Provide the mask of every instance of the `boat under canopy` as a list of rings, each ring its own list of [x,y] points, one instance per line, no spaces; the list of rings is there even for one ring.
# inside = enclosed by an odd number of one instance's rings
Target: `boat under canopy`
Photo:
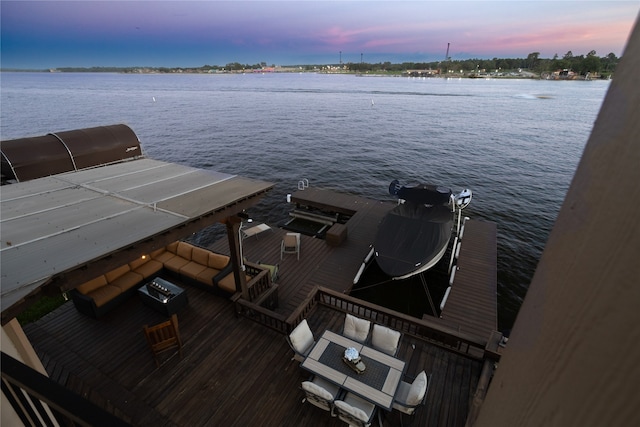
[[[450,189],[426,184],[421,184],[411,187],[400,186],[397,180],[393,180],[388,191],[399,198],[399,203],[381,221],[374,243],[376,260],[381,270],[394,279],[404,279],[427,270],[436,265],[445,254],[454,229],[454,224],[457,207],[458,213],[470,202],[471,192],[466,190],[454,197]]]
[[[405,202],[397,206],[384,217],[379,227],[374,246],[376,250],[376,260],[383,272],[392,277],[404,277],[420,270],[426,270],[436,264],[442,257],[446,251],[447,245],[451,237],[454,217],[451,209],[445,206],[436,206],[428,208],[423,205],[410,202]]]

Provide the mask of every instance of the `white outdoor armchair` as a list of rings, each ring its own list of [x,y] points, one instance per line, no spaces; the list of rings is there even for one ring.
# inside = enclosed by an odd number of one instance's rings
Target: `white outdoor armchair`
[[[403,414],[412,415],[415,413],[416,409],[425,403],[431,381],[432,374],[427,375],[423,370],[415,378],[412,383],[401,381],[395,395],[392,408],[401,412],[401,425]]]
[[[281,261],[284,254],[296,254],[299,261],[300,255],[300,237],[301,237],[300,233],[286,233],[281,243]]]
[[[334,403],[335,410],[337,415],[341,420],[354,427],[370,427],[376,410],[375,405],[351,393],[347,393],[343,400],[336,400]]]
[[[392,356],[396,355],[399,349],[401,334],[400,332],[381,325],[375,324],[373,328],[371,343],[374,348]]]
[[[369,334],[370,326],[371,322],[368,320],[359,318],[347,313],[345,319],[342,335],[348,338],[352,339],[361,343],[365,343]]]
[[[315,376],[312,380],[302,382],[302,388],[306,396],[303,402],[306,401],[322,409],[331,413],[331,416],[335,416],[334,411],[334,403],[340,392],[340,388],[337,386],[319,377]]]
[[[302,362],[306,357],[315,344],[315,340],[312,332],[308,325],[306,319],[303,319],[290,334],[286,337],[287,341],[294,352],[293,359]]]

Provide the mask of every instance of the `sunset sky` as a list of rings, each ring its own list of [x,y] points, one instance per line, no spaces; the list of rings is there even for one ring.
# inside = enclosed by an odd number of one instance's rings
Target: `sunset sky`
[[[640,9],[640,1],[545,1],[455,1],[329,1],[323,0],[263,1],[60,1],[2,0],[0,4],[1,68],[45,69],[58,67],[135,66],[198,67],[204,65],[224,65],[231,62],[250,64],[265,62],[270,65],[322,64],[344,62],[416,62],[443,60],[449,42],[451,59],[486,58],[522,58],[537,51],[543,59],[571,52],[575,55],[584,55],[594,49],[599,57],[612,53],[620,57]]]

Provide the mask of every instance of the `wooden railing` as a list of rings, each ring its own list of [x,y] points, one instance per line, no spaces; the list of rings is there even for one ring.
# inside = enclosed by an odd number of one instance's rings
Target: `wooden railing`
[[[313,298],[318,303],[346,313],[350,313],[355,315],[389,327],[399,331],[406,335],[429,342],[465,356],[476,359],[483,359],[488,338],[482,339],[472,335],[457,331],[441,324],[436,321],[415,318],[329,289],[318,286],[317,291],[317,296]]]
[[[314,287],[307,297],[290,316],[286,319],[287,325],[287,332],[291,332],[302,320],[310,316],[311,313],[315,308],[317,306],[319,294],[318,292],[319,288],[318,287]]]
[[[318,305],[322,305],[338,311],[355,315],[359,317],[368,319],[375,323],[384,325],[399,331],[408,336],[425,341],[470,358],[481,360],[486,357],[485,350],[488,339],[481,339],[475,336],[461,332],[441,324],[437,320],[419,319],[322,287],[315,287],[293,313],[286,318],[260,305],[240,299],[236,299],[236,313],[250,318],[282,333],[289,333],[304,319],[309,317]],[[495,359],[495,355],[491,353],[491,358]]]
[[[286,334],[289,332],[288,325],[284,316],[269,309],[248,301],[241,298],[238,298],[235,302],[235,307],[236,315],[245,317],[256,322],[282,333],[282,334]]]
[[[247,284],[249,292],[249,300],[242,298],[242,293],[237,293],[231,298],[234,303],[234,308],[237,316],[243,316],[280,332],[284,333],[288,332],[284,316],[273,311],[278,307],[278,285],[271,282],[271,274],[270,270],[248,262],[245,265],[247,273],[253,277]]]
[[[13,409],[23,425],[68,425],[117,427],[131,425],[69,390],[40,373],[3,352],[1,356],[2,378],[2,391],[8,403]],[[11,409],[3,407],[3,411]]]
[[[247,282],[247,284],[249,295],[249,299],[252,303],[262,296],[261,295],[269,290],[271,286],[271,275],[269,270],[261,267],[256,264],[245,262],[245,270],[248,275],[252,276],[251,280]]]

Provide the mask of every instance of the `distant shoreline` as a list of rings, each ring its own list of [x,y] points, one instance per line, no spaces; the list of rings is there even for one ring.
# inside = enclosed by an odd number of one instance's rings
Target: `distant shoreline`
[[[383,72],[379,71],[365,72],[329,69],[301,70],[292,68],[264,71],[266,70],[231,70],[227,71],[221,70],[205,72],[198,70],[176,68],[169,71],[160,71],[156,69],[145,68],[127,69],[74,69],[29,70],[17,69],[0,69],[0,73],[10,72],[19,73],[70,73],[139,74],[176,74],[225,75],[266,74],[299,74],[304,73],[352,75],[358,77],[397,77],[431,79],[528,79],[536,79],[560,81],[572,80],[577,81],[607,80],[613,78],[609,75],[605,76],[597,74],[577,75],[579,74],[562,75],[558,72],[553,73],[547,72],[537,73],[521,70],[494,72],[470,72],[466,73],[452,72],[445,74],[440,74],[435,70],[406,70],[402,72]]]

